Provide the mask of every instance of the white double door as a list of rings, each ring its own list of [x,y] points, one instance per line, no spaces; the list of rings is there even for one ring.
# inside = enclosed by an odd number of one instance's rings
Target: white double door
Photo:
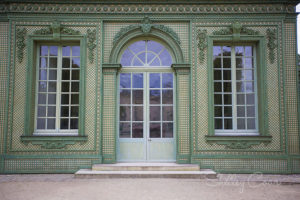
[[[118,124],[117,149],[117,162],[174,162],[176,154],[175,139],[175,134],[174,86],[174,77],[173,73],[169,71],[161,72],[132,72],[123,72],[119,74],[119,90],[118,95],[119,99],[118,114],[119,119]]]

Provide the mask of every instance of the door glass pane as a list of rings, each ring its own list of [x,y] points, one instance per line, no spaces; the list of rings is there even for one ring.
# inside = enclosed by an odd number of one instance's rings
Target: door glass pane
[[[122,138],[130,138],[130,123],[120,123],[119,130],[119,137]]]
[[[160,95],[160,90],[150,90],[150,104],[160,104],[160,98],[161,100]]]
[[[133,102],[131,103],[136,104],[143,104],[143,90],[133,90],[132,92],[133,98]]]
[[[143,121],[143,106],[133,106],[132,109],[132,121]]]
[[[162,114],[163,118],[163,121],[173,121],[173,106],[163,106]]]
[[[151,73],[150,76],[150,88],[160,88],[160,75],[162,74],[158,73]]]
[[[173,104],[173,90],[162,90],[162,104]]]
[[[133,76],[133,86],[131,87],[136,88],[143,88],[143,74],[141,73],[134,73]]]
[[[130,115],[131,110],[130,108],[132,107],[128,106],[120,106],[120,121],[130,121],[131,119],[131,113]]]
[[[150,121],[160,121],[160,113],[161,113],[160,111],[161,107],[159,106],[150,106]]]
[[[164,138],[172,138],[173,136],[173,123],[163,123],[163,127],[162,136]]]
[[[121,73],[120,76],[120,88],[130,88],[131,86],[131,74],[127,73]]]
[[[150,123],[150,138],[160,138],[161,132],[161,123]]]
[[[130,103],[131,99],[131,94],[130,90],[128,90],[122,89],[124,90],[120,90],[120,104],[130,104],[131,102]]]
[[[132,138],[143,138],[143,123],[132,123]]]

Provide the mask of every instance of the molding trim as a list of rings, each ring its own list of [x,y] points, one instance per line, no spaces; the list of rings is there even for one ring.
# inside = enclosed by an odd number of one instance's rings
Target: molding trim
[[[206,135],[205,138],[208,143],[211,144],[215,143],[221,145],[225,145],[227,149],[248,149],[252,147],[254,145],[258,145],[262,143],[266,145],[268,145],[272,140],[272,136],[214,136]]]
[[[29,145],[27,144],[31,143],[34,145],[41,145],[41,148],[46,149],[62,149],[67,147],[67,145],[73,145],[76,143],[84,144],[87,140],[87,136],[21,136],[21,140],[24,144]]]
[[[207,46],[207,30],[200,30],[200,28],[197,32],[198,45],[196,46],[198,46],[199,54],[199,59],[200,63],[203,63],[205,56],[204,52]]]
[[[23,60],[24,52],[23,54],[24,49],[26,46],[25,42],[25,38],[27,31],[25,28],[20,29],[21,28],[16,29],[16,39],[17,53],[17,57],[20,64]]]
[[[55,2],[48,3],[42,2],[38,3],[28,2],[11,2],[0,5],[0,13],[40,13],[44,14],[51,13],[59,13],[68,14],[83,13],[92,14],[96,13],[111,14],[128,13],[147,14],[151,14],[155,13],[164,14],[168,13],[173,14],[203,14],[210,13],[214,14],[235,13],[233,14],[242,13],[295,13],[295,9],[296,1],[282,4],[282,2],[274,3],[266,2],[253,5],[253,2],[244,2],[241,4],[236,4],[236,2],[232,2],[229,4],[223,1],[222,3],[218,1],[218,4],[209,1],[205,2],[196,2],[184,3],[168,2],[168,4],[160,2],[151,3],[139,1],[133,4],[124,2],[120,3],[104,2],[100,3],[96,1],[93,3],[88,3],[85,1],[75,3],[73,2],[69,3]]]
[[[96,47],[95,41],[96,39],[96,29],[90,30],[92,29],[88,29],[87,32],[87,46],[89,50],[89,55],[88,55],[90,63],[92,64],[94,60],[94,50]]]
[[[33,35],[53,35],[53,39],[59,41],[62,34],[63,35],[80,35],[80,32],[70,28],[64,27],[61,25],[59,21],[55,20],[54,20],[50,26],[45,28],[40,29],[33,32]]]
[[[119,42],[119,41],[123,36],[136,29],[141,29],[143,35],[148,35],[151,31],[152,29],[156,29],[161,31],[171,36],[178,45],[180,45],[180,39],[177,33],[172,29],[166,26],[162,25],[152,24],[152,23],[149,17],[144,17],[144,18],[141,23],[142,24],[134,25],[130,25],[120,29],[120,30],[115,36],[113,40],[113,46],[115,46],[115,44]]]
[[[277,43],[275,42],[277,39],[276,29],[267,29],[267,37],[268,41],[267,46],[269,50],[269,57],[271,64],[273,64],[275,59],[275,53],[274,49],[275,50],[277,46]]]
[[[235,22],[229,27],[227,27],[213,32],[213,35],[232,35],[232,40],[234,41],[236,41],[240,40],[240,36],[243,35],[258,35],[260,34],[259,31],[257,31],[244,27],[243,26],[240,22]]]

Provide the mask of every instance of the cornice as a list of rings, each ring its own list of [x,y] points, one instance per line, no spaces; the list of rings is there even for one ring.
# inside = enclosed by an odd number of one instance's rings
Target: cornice
[[[96,4],[92,4],[85,2],[84,3],[70,4],[63,2],[57,3],[53,2],[51,3],[37,2],[19,3],[13,2],[4,4],[0,4],[0,13],[26,13],[47,14],[51,13],[56,14],[96,14],[100,13],[109,14],[128,14],[132,13],[149,14],[188,14],[225,14],[231,13],[236,14],[240,13],[245,14],[254,14],[259,13],[263,14],[270,13],[295,13],[295,3],[285,4],[276,2],[272,4],[267,2],[256,4],[249,3],[245,4],[225,4],[224,2],[221,4],[199,4],[188,2],[190,3],[174,4],[165,4],[163,3],[159,4],[150,2],[146,4],[141,3],[131,4],[130,3],[124,4],[114,4],[110,3],[104,4],[100,2]]]

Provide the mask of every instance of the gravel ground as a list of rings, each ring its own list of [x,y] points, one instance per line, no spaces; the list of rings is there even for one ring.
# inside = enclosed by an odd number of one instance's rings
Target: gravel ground
[[[250,174],[219,174],[217,179],[210,180],[200,179],[75,179],[73,174],[39,174],[33,175],[27,174],[25,175],[0,175],[0,200],[72,200],[128,200],[142,199],[167,200],[182,200],[187,199],[191,200],[195,199],[200,200],[226,199],[237,200],[247,199],[264,200],[282,199],[287,200],[293,199],[300,200],[300,175],[272,175]]]

